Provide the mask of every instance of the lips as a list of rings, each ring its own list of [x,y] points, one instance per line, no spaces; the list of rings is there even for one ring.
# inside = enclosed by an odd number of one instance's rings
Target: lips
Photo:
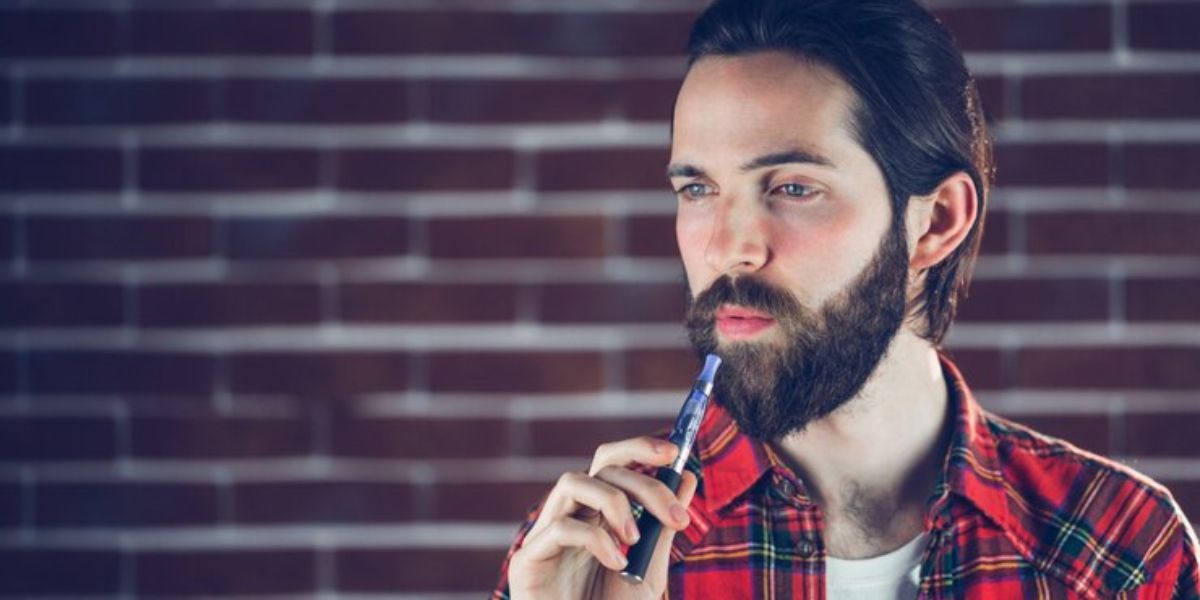
[[[725,337],[733,340],[750,338],[769,328],[775,323],[775,319],[766,313],[739,306],[723,305],[716,311],[716,329]]]

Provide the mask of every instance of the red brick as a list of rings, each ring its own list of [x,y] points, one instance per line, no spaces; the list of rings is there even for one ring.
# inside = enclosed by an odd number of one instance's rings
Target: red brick
[[[1136,348],[1094,348],[1090,349],[1054,348],[1031,348],[1018,352],[1017,382],[1020,386],[1037,388],[1127,389],[1180,390],[1200,390],[1200,371],[1195,368],[1200,362],[1200,348],[1140,347]]]
[[[623,414],[615,418],[573,419],[549,419],[533,421],[530,425],[530,453],[535,456],[575,456],[591,458],[598,446],[604,443],[623,440],[640,436],[666,434],[671,427],[675,417],[632,418]],[[681,404],[689,382],[685,379],[680,388],[680,400]],[[585,468],[590,461],[584,460],[579,468]]]
[[[0,216],[0,259],[6,260],[12,258],[15,253],[15,229],[17,228],[16,221],[9,216]]]
[[[230,359],[231,385],[234,391],[249,393],[283,393],[307,396],[337,396],[372,392],[406,390],[409,369],[408,356],[402,352],[350,350],[338,351],[253,353],[236,354]]]
[[[8,125],[13,122],[14,115],[11,103],[11,97],[13,85],[9,80],[4,80],[0,82],[0,126]]]
[[[1027,215],[1026,246],[1029,253],[1036,254],[1119,254],[1142,255],[1154,254],[1177,255],[1200,255],[1200,214],[1140,213],[1133,212],[1063,213],[1039,212]]]
[[[518,46],[518,32],[516,28],[520,16],[507,12],[456,11],[452,12],[408,11],[360,11],[342,10],[330,15],[333,34],[333,48],[337,54],[361,54],[422,53],[439,54],[462,53],[514,53]]]
[[[437,484],[434,488],[433,520],[463,521],[520,522],[527,516],[529,510],[548,493],[553,485],[552,481],[517,482],[469,482]]]
[[[315,48],[315,27],[312,13],[305,10],[238,10],[221,11],[205,10],[135,10],[128,13],[130,50],[135,54],[180,55],[212,54],[227,55],[266,55],[311,54]]]
[[[437,283],[379,283],[375,284],[349,284],[341,286],[339,300],[342,321],[351,322],[391,322],[436,323],[511,321],[516,318],[517,287],[504,285]]]
[[[114,148],[85,146],[73,147],[0,145],[0,190],[17,191],[95,191],[120,189],[122,185],[122,158],[120,150]]]
[[[7,596],[58,595],[117,595],[120,590],[120,554],[113,550],[81,550],[15,547],[0,549],[0,564],[4,564],[6,572],[0,579],[0,594]]]
[[[1200,76],[1184,73],[1155,73],[1148,74],[1081,75],[1027,78],[1021,84],[1021,111],[1024,118],[1106,119],[1126,119],[1187,118],[1200,116],[1200,105],[1182,99],[1200,97]]]
[[[239,259],[332,259],[398,256],[409,253],[409,221],[403,217],[361,217],[332,216],[237,218],[229,221],[228,252],[231,257]]]
[[[1125,282],[1125,317],[1133,321],[1200,321],[1200,280],[1190,279],[1169,280],[1161,279],[1132,279]]]
[[[983,235],[980,248],[980,255],[1004,254],[1010,251],[1011,246],[1009,238],[1009,213],[988,208],[984,224]]]
[[[1005,81],[1003,77],[977,77],[976,82],[980,96],[985,118],[988,123],[995,123],[1007,117],[1009,110],[1006,106],[1005,97]]]
[[[333,39],[335,52],[341,54],[520,54],[563,56],[681,56],[690,25],[695,16],[693,12],[629,13],[564,11],[548,12],[495,12],[473,11],[438,12],[345,10],[333,14]]]
[[[307,480],[252,483],[241,483],[234,487],[234,520],[239,523],[273,524],[294,523],[362,523],[408,521],[416,518],[416,489],[411,484],[390,482],[342,480]]]
[[[675,219],[674,215],[629,216],[625,221],[626,250],[629,255],[636,256],[677,258],[679,253],[675,231]]]
[[[1193,522],[1200,513],[1200,481],[1194,480],[1174,480],[1168,479],[1164,480],[1160,479],[1159,481],[1168,488],[1185,515],[1190,516]]]
[[[667,150],[660,148],[606,148],[602,149],[555,151],[539,153],[537,157],[537,189],[553,191],[572,190],[617,190],[644,189],[662,191],[665,203],[671,199],[665,171],[669,156]]]
[[[334,421],[332,440],[333,454],[339,456],[405,460],[503,457],[512,453],[510,426],[507,420],[490,418],[467,418],[443,419],[410,417],[359,419],[341,417]]]
[[[237,122],[301,123],[394,123],[406,121],[408,117],[408,84],[402,80],[387,79],[303,78],[239,78],[226,81],[223,118]]]
[[[1149,3],[1135,2],[1128,5],[1129,17],[1129,43],[1132,48],[1138,50],[1168,50],[1179,51],[1200,49],[1200,40],[1195,35],[1196,26],[1200,21],[1200,6],[1194,4],[1181,2],[1161,3]]]
[[[671,120],[676,97],[682,81],[682,77],[673,77],[665,79],[657,78],[632,79],[615,82],[613,85],[621,115],[627,120],[638,121],[659,121],[666,122]]]
[[[213,226],[209,219],[201,217],[137,217],[113,216],[97,217],[51,216],[30,216],[26,222],[28,256],[34,260],[164,259],[213,256]]]
[[[691,348],[655,349],[629,350],[625,352],[624,369],[625,386],[629,389],[640,390],[650,389],[659,390],[679,390],[684,394],[696,376],[701,364]]]
[[[36,350],[29,353],[29,389],[36,394],[104,393],[207,394],[214,389],[215,359],[210,355],[157,351],[89,350]]]
[[[1003,365],[1003,357],[999,351],[987,349],[959,349],[950,348],[942,350],[961,371],[972,391],[998,389],[1008,384]]]
[[[1014,420],[1040,433],[1065,440],[1083,449],[1103,455],[1109,454],[1115,451],[1110,445],[1110,433],[1108,417],[1104,415],[1088,415],[1066,414],[1064,415],[1022,415],[1010,417]]]
[[[47,528],[62,527],[123,527],[215,524],[217,520],[217,490],[212,484],[132,482],[97,482],[93,483],[42,483],[37,486],[37,527]]]
[[[12,258],[15,254],[15,241],[16,220],[8,216],[0,216],[0,259],[6,260]]]
[[[1048,187],[1071,186],[1107,186],[1112,178],[1109,166],[1109,150],[1104,144],[1066,143],[1044,144],[999,144],[995,147],[996,173],[997,184],[1001,186],[1041,186]]]
[[[211,121],[216,113],[213,98],[213,86],[209,81],[196,79],[148,78],[108,78],[104,79],[43,80],[34,78],[26,83],[25,118],[29,123],[63,125],[161,124]]]
[[[977,280],[971,285],[969,297],[960,304],[958,321],[1004,322],[1012,321],[1103,321],[1109,318],[1109,283],[1104,279],[1061,279],[1015,280],[1005,279],[1001,280]]]
[[[201,596],[300,593],[310,594],[316,591],[316,553],[310,550],[256,549],[235,548],[226,550],[144,551],[135,554],[136,594],[141,595]]]
[[[7,392],[12,392],[17,390],[18,386],[18,375],[21,370],[20,364],[20,355],[16,352],[0,352],[0,391]]]
[[[115,458],[116,453],[116,434],[114,420],[107,418],[75,417],[24,416],[0,418],[0,460],[11,461],[85,460],[96,461]]]
[[[686,288],[678,284],[626,283],[622,284],[555,284],[542,286],[539,290],[538,300],[543,321],[555,323],[570,322],[678,322],[682,320],[686,299]]]
[[[608,105],[609,84],[598,80],[553,79],[519,80],[506,79],[492,80],[434,80],[429,83],[429,120],[436,121],[480,123],[533,121],[542,122],[596,121],[603,119]]]
[[[22,503],[23,490],[21,485],[17,483],[5,483],[0,485],[0,527],[7,528],[16,528],[21,524],[23,516]]]
[[[312,449],[313,428],[310,420],[281,417],[231,417],[197,416],[193,418],[138,417],[132,418],[132,452],[136,457],[157,459],[178,458],[256,458],[309,455]]]
[[[505,549],[456,548],[452,549],[339,549],[335,558],[336,586],[339,591],[354,592],[479,592],[489,590],[494,586],[505,554]]]
[[[336,165],[336,184],[339,189],[366,191],[400,191],[505,190],[512,187],[514,181],[515,157],[512,151],[497,149],[470,150],[462,149],[411,149],[362,148],[338,150],[335,155]]]
[[[122,324],[124,317],[123,289],[120,285],[97,284],[70,284],[22,282],[16,283],[0,284],[0,326],[50,327],[113,326]]]
[[[1132,456],[1172,456],[1193,459],[1200,455],[1200,436],[1196,436],[1200,429],[1200,413],[1133,413],[1125,416],[1126,454]]]
[[[1200,174],[1194,167],[1200,160],[1200,144],[1180,144],[1126,144],[1124,151],[1125,173],[1125,183],[1130,188],[1191,190],[1200,188]]]
[[[103,57],[117,54],[120,46],[119,31],[120,14],[116,11],[104,10],[5,10],[0,21],[0,56],[17,58],[80,57]]]
[[[317,151],[308,149],[216,147],[175,148],[151,147],[139,151],[139,185],[142,189],[154,191],[252,191],[314,188],[318,182],[319,160]]]
[[[605,254],[605,221],[602,217],[580,216],[559,217],[543,216],[521,217],[461,218],[434,219],[429,222],[430,254],[436,258],[464,259],[469,258],[599,258]]]
[[[1108,50],[1111,45],[1111,8],[1106,5],[1044,5],[1040,6],[992,6],[946,7],[932,11],[952,33],[961,49],[968,52],[985,51],[1073,51]]]
[[[138,325],[146,327],[234,326],[279,324],[313,324],[321,320],[319,289],[316,285],[296,284],[190,284],[145,286],[138,289]]]
[[[570,392],[595,391],[603,388],[603,357],[599,354],[585,351],[529,352],[506,351],[489,353],[435,353],[428,356],[429,386],[433,391],[460,392]]]

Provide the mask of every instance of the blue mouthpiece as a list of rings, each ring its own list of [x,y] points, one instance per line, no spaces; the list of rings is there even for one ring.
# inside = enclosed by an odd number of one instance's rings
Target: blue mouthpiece
[[[715,377],[715,373],[722,362],[721,358],[714,354],[708,354],[705,358],[705,363],[701,373],[698,378],[698,380],[706,383],[712,383]]]

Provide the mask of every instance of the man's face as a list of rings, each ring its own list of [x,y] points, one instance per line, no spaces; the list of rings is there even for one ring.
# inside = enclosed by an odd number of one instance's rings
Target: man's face
[[[729,410],[745,433],[760,439],[775,439],[829,413],[855,395],[876,367],[904,318],[908,259],[904,230],[892,227],[892,213],[883,174],[849,131],[853,92],[834,72],[782,53],[769,52],[737,57],[706,57],[693,65],[677,98],[669,173],[678,195],[677,236],[692,298],[688,313],[689,336],[699,353],[717,352],[727,363],[716,380],[717,399]]]

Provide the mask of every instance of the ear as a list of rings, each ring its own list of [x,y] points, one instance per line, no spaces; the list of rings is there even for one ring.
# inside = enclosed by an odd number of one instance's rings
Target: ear
[[[915,271],[922,271],[938,264],[962,244],[977,218],[979,202],[976,188],[972,179],[966,172],[961,171],[947,177],[930,195],[911,198],[907,216],[909,238],[911,253],[909,267]]]

